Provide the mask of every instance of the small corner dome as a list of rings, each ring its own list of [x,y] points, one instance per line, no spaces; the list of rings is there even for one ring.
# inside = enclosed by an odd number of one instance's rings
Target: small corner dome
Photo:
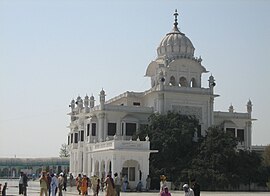
[[[100,90],[100,95],[105,95],[105,90],[104,92],[103,87],[101,91]]]
[[[166,34],[166,35],[161,41],[157,49],[157,51],[158,57],[162,57],[173,58],[178,58],[182,57],[189,58],[193,58],[195,49],[192,43],[188,37],[186,37],[184,33],[180,32],[177,25],[178,25],[177,18],[178,14],[176,9],[176,12],[173,14],[175,15],[175,19],[174,26],[171,32]]]

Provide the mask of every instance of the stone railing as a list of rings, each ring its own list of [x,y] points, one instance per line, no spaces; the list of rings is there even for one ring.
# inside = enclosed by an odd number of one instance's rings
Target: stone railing
[[[150,150],[150,142],[148,141],[142,141],[138,140],[134,141],[120,140],[113,139],[115,140],[111,140],[97,143],[93,144],[89,144],[92,146],[92,151],[100,151],[112,149],[132,149],[134,150],[135,149],[139,151],[143,151]]]

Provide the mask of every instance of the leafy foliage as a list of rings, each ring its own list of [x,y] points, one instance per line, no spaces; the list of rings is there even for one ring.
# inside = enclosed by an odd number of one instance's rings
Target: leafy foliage
[[[212,127],[207,130],[205,137],[201,138],[197,141],[194,141],[194,134],[197,130],[199,126],[199,121],[192,116],[185,116],[178,113],[168,112],[167,115],[154,114],[149,117],[149,125],[143,129],[139,131],[138,136],[142,137],[149,136],[151,143],[151,149],[158,150],[158,153],[150,154],[150,173],[155,188],[159,188],[159,176],[165,174],[170,182],[171,180],[176,186],[183,182],[187,182],[192,178],[196,178],[200,183],[203,190],[227,190],[231,188],[238,188],[240,184],[251,185],[252,181],[261,185],[266,186],[267,179],[270,175],[270,167],[265,167],[262,163],[261,157],[257,153],[243,150],[237,150],[238,139],[227,133],[221,127]],[[264,158],[264,163],[266,163],[268,153]]]
[[[70,156],[68,146],[67,144],[62,144],[60,150],[59,157],[69,157]]]
[[[237,143],[236,139],[229,134],[227,134],[222,130],[217,127],[209,129],[206,136],[204,140],[199,148],[198,154],[193,158],[191,166],[190,175],[199,178],[201,183],[206,183],[201,186],[207,186],[211,189],[214,189],[214,186],[218,188],[223,187],[224,184],[229,184],[229,180],[228,176],[231,176],[235,167],[234,162],[236,155],[236,151],[235,151]]]
[[[259,182],[262,177],[262,172],[260,172],[259,167],[261,165],[261,161],[260,157],[257,153],[248,151],[240,150],[236,150],[237,143],[237,139],[229,134],[225,133],[221,128],[216,127],[208,129],[207,135],[204,140],[201,144],[199,151],[197,155],[192,161],[192,166],[190,171],[191,175],[196,176],[200,181],[203,187],[213,190],[218,189],[227,189],[231,187],[236,188],[241,184],[250,185],[251,182]]]
[[[268,145],[265,150],[263,154],[263,164],[268,167],[270,167],[270,145]]]
[[[192,159],[193,151],[197,147],[194,147],[198,144],[193,141],[194,132],[198,129],[199,124],[198,120],[191,116],[186,116],[175,113],[170,112],[166,115],[154,114],[149,117],[149,126],[139,132],[140,137],[144,137],[148,135],[151,141],[151,149],[158,150],[158,153],[151,154],[150,159],[150,172],[154,180],[159,181],[159,175],[165,174],[171,181],[175,182],[179,180],[179,173],[186,168],[188,162]]]

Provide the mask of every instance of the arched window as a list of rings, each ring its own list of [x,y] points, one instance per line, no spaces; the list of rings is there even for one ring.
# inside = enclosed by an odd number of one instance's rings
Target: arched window
[[[176,77],[172,76],[171,75],[169,85],[171,86],[175,86],[175,85],[176,81],[175,83],[175,78]]]
[[[192,78],[190,82],[190,87],[197,87],[196,81],[195,78]]]
[[[188,85],[187,81],[185,77],[181,77],[179,80],[179,86],[182,87],[187,87]]]

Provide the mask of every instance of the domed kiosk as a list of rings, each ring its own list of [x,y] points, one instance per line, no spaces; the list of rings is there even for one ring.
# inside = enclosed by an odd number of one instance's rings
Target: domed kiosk
[[[195,49],[192,43],[188,37],[178,29],[178,20],[177,18],[178,14],[176,9],[174,16],[175,16],[174,25],[172,31],[166,34],[164,38],[161,41],[157,49],[157,58],[148,65],[145,76],[151,77],[151,86],[154,88],[159,84],[161,79],[162,74],[162,83],[166,86],[171,86],[199,88],[201,87],[201,77],[202,73],[207,73],[206,69],[201,64],[202,60],[201,57],[197,58],[194,57],[194,53]]]

